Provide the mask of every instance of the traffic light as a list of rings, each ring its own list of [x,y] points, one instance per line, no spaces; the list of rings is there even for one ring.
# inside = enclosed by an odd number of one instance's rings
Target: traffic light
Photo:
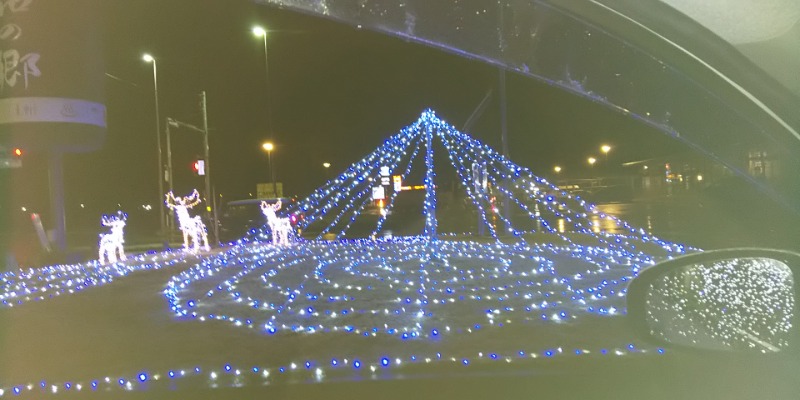
[[[193,164],[193,169],[196,174],[200,176],[204,176],[205,174],[205,164],[204,160],[196,160]]]
[[[16,148],[8,149],[0,146],[0,169],[9,168],[20,168],[22,165],[22,158],[24,151],[20,148]]]

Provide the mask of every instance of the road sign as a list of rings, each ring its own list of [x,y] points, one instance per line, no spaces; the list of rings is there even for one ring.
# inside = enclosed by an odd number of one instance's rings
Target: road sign
[[[257,183],[257,198],[278,198],[283,197],[283,189],[281,181],[276,183],[277,188],[277,192],[274,188],[272,183]]]
[[[372,188],[372,196],[373,200],[381,200],[385,199],[385,191],[383,186],[377,186]]]

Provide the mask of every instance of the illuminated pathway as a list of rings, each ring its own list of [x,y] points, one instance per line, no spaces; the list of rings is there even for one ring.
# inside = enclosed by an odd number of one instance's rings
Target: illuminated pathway
[[[128,390],[154,388],[157,377],[162,385],[232,385],[357,376],[366,373],[376,378],[388,378],[414,364],[477,366],[496,361],[529,363],[558,356],[594,357],[655,352],[655,348],[641,348],[629,340],[615,315],[624,313],[624,295],[627,282],[638,268],[652,264],[652,259],[630,258],[606,249],[571,244],[534,246],[418,238],[385,241],[309,242],[286,249],[258,243],[231,247],[202,258],[189,257],[172,262],[170,268],[154,268],[151,263],[129,268],[130,272],[104,285],[88,287],[67,297],[61,295],[24,304],[5,312],[30,312],[34,319],[47,312],[76,322],[68,327],[58,325],[62,334],[41,342],[22,332],[19,340],[33,341],[35,347],[25,352],[30,370],[39,372],[53,368],[52,376],[35,375],[20,385],[3,385],[4,393],[78,390]],[[103,354],[117,354],[123,361],[104,358],[90,364],[80,342]],[[165,318],[163,298],[155,290],[166,283],[165,295],[173,312],[181,317]],[[95,337],[85,330],[107,324],[111,336]],[[35,361],[49,356],[62,366],[44,368]],[[577,337],[563,337],[564,328],[585,333]],[[86,317],[96,319],[87,328]]]

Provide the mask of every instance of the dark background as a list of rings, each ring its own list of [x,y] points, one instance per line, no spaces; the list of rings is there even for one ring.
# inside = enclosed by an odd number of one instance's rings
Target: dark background
[[[496,68],[402,40],[320,19],[240,0],[228,1],[154,0],[97,2],[99,20],[87,21],[101,25],[108,125],[106,141],[100,151],[65,156],[67,229],[82,225],[96,226],[100,213],[122,209],[129,212],[146,204],[154,205],[163,198],[157,189],[157,163],[152,65],[141,60],[143,52],[156,57],[161,118],[170,117],[202,127],[198,93],[207,91],[213,185],[224,201],[249,197],[258,182],[268,182],[267,155],[259,146],[266,140],[273,139],[277,180],[284,183],[285,193],[305,196],[327,179],[322,162],[332,163],[329,178],[377,147],[386,138],[417,118],[429,106],[454,126],[461,127],[497,79]],[[617,164],[681,151],[678,144],[662,134],[606,108],[531,79],[508,74],[508,118],[511,159],[547,177],[555,164],[563,166],[565,176],[588,174],[587,156],[598,156],[602,142],[615,147],[609,157]],[[26,149],[23,168],[1,171],[9,181],[11,208],[24,206],[48,216],[46,154]],[[176,191],[184,192],[203,187],[202,179],[192,174],[191,165],[202,153],[200,136],[190,131],[172,132]],[[500,149],[497,96],[469,133]],[[254,24],[268,28],[269,86],[265,79],[263,41],[250,33]],[[272,123],[268,130],[267,88],[270,92]]]

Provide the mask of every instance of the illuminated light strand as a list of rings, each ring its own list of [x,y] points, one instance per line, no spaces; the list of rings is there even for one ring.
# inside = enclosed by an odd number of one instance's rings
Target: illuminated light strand
[[[620,219],[597,212],[594,205],[587,203],[578,196],[573,197],[545,180],[535,176],[528,169],[517,166],[486,145],[459,131],[436,116],[432,110],[425,110],[417,121],[403,128],[367,157],[352,165],[336,180],[331,181],[298,204],[297,208],[312,214],[302,222],[304,228],[318,221],[334,209],[340,210],[333,222],[323,227],[323,232],[331,231],[353,208],[346,226],[336,237],[341,237],[362,213],[367,204],[368,188],[363,190],[349,200],[345,200],[360,185],[368,186],[364,179],[376,175],[375,171],[384,165],[387,159],[395,161],[392,169],[396,168],[397,161],[408,154],[408,148],[413,140],[439,139],[449,145],[448,156],[454,167],[460,171],[459,177],[463,186],[469,182],[464,173],[465,165],[459,170],[457,163],[468,159],[476,162],[489,161],[493,166],[489,177],[501,194],[509,198],[549,232],[572,244],[574,239],[557,231],[545,217],[533,212],[503,184],[498,184],[501,180],[514,181],[513,187],[523,190],[528,198],[556,217],[561,217],[572,225],[576,232],[592,236],[602,245],[638,254],[645,254],[628,241],[632,240],[655,243],[669,251],[685,252],[686,248],[681,245],[675,245],[645,234],[643,230],[638,231]],[[497,239],[498,233],[493,225],[488,222],[487,207],[480,204],[490,202],[487,194],[474,192],[466,185],[467,194],[479,212],[481,221],[489,227],[491,236]],[[435,218],[435,182],[426,186],[426,196],[423,205],[426,230],[437,225]],[[609,221],[637,236],[606,233],[592,218]],[[501,214],[493,209],[493,216],[505,223],[507,230],[520,238],[524,232],[516,228]],[[427,157],[427,149],[425,179],[433,181],[435,174],[431,158]],[[574,212],[566,201],[577,203],[584,211]],[[596,233],[581,224],[584,219],[590,227],[595,226]],[[531,180],[529,188],[521,188],[526,179]],[[379,232],[377,228],[371,236],[375,237]],[[546,190],[557,195],[545,195]],[[539,185],[548,189],[539,191]],[[559,211],[556,206],[564,209]]]
[[[386,212],[380,216],[375,229],[371,232],[370,236],[374,238],[376,236],[383,226],[390,213],[393,211],[395,199],[400,192],[398,191],[393,191],[389,200],[387,203]],[[406,168],[401,175],[401,181],[405,181],[412,170],[414,160],[417,158],[421,145],[421,141],[417,141],[414,151],[410,157]]]
[[[395,147],[400,138],[411,135],[407,131],[403,130],[398,134],[386,140],[383,145],[360,161],[352,165],[336,179],[329,181],[321,188],[305,199],[293,206],[293,208],[304,212],[309,210],[318,208],[319,203],[332,191],[337,192],[333,190],[338,184],[342,184],[347,180],[353,178],[362,169],[371,164],[376,158]]]
[[[509,197],[524,211],[533,219],[540,219],[536,215],[529,210],[527,206],[520,202],[516,196],[512,196],[502,185],[498,184],[498,180],[508,179],[510,176],[502,173],[501,169],[497,169],[501,175],[501,179],[497,179],[492,175],[488,175],[493,185],[494,185],[504,194]],[[570,238],[553,230],[546,221],[542,221],[542,225],[546,227],[552,233],[571,245],[580,246],[573,242]],[[453,144],[445,140],[445,144],[451,152],[455,153]],[[512,233],[516,236],[521,236],[523,233],[512,229],[511,233]],[[461,160],[466,156],[456,153],[455,158]],[[632,253],[628,252],[627,250],[623,249],[626,256],[632,256]],[[507,226],[511,226],[510,222],[501,217]],[[602,268],[602,264],[597,263],[598,266]],[[613,248],[617,246],[609,245],[609,247]],[[461,165],[463,166],[464,162],[462,160]],[[468,158],[466,162],[470,162]]]
[[[373,185],[371,183],[376,178],[380,179],[380,167],[388,161],[393,160],[393,164],[389,168],[393,171],[401,158],[394,152],[387,152],[382,155],[380,159],[367,170],[363,175],[368,178],[363,181],[364,187],[353,199],[345,205],[341,211],[328,226],[325,227],[317,238],[319,239],[337,225],[343,216],[349,211],[355,207],[355,202],[362,200],[360,207],[354,209],[350,222],[337,236],[337,238],[341,237],[357,217],[371,201],[371,193]],[[338,204],[338,201],[334,206],[335,208]],[[408,139],[409,143],[413,138]],[[405,145],[405,140],[401,144]],[[396,147],[395,150],[400,151]]]
[[[442,140],[448,150],[448,156],[451,161],[452,166],[455,168],[463,186],[465,188],[467,195],[475,206],[482,221],[489,229],[491,236],[497,240],[499,240],[498,234],[494,225],[488,220],[487,213],[481,202],[489,202],[489,200],[483,192],[473,193],[471,186],[469,183],[468,173],[462,164],[458,162],[450,144],[446,140]]]
[[[534,220],[540,221],[545,228],[551,233],[557,236],[568,243],[573,244],[572,240],[558,232],[543,218],[530,211],[528,207],[519,200],[517,196],[513,196],[508,190],[504,188],[504,185],[498,185],[494,175],[489,174],[488,177],[495,187],[511,199],[524,211]],[[450,143],[448,148],[452,149],[459,148]],[[500,179],[509,179],[510,175],[503,175]],[[458,136],[448,133],[449,137],[454,138]],[[538,199],[529,195],[530,198],[538,202]],[[454,156],[458,158],[464,157],[457,154]],[[492,164],[498,161],[491,159]],[[473,160],[478,159],[473,154]],[[497,169],[498,172],[502,174],[502,170]],[[517,231],[517,235],[522,233]],[[466,148],[465,152],[469,149],[470,148]]]
[[[457,301],[489,301],[524,302],[506,310],[510,316],[524,309],[524,313],[534,312],[541,307],[531,308],[529,301],[549,299],[541,304],[558,312],[541,315],[542,319],[558,321],[566,317],[574,319],[576,311],[608,315],[623,312],[625,286],[629,280],[630,268],[624,264],[614,268],[601,268],[584,273],[563,271],[570,275],[558,277],[553,266],[547,267],[553,277],[542,281],[564,286],[556,291],[528,293],[518,291],[536,283],[508,282],[504,290],[514,291],[521,300],[494,299],[492,279],[520,279],[511,276],[527,276],[524,271],[509,270],[512,258],[542,262],[538,247],[495,245],[471,243],[432,241],[426,238],[408,238],[402,240],[380,241],[362,240],[358,241],[309,243],[297,250],[281,253],[279,259],[273,259],[275,253],[265,253],[265,257],[258,257],[254,251],[252,259],[239,257],[248,275],[260,268],[268,270],[259,275],[270,278],[263,290],[275,292],[283,301],[273,304],[274,300],[263,300],[238,289],[240,283],[253,290],[253,285],[242,282],[243,272],[224,280],[221,268],[234,272],[243,270],[235,264],[227,264],[214,272],[193,278],[177,277],[180,284],[172,288],[175,292],[188,290],[192,280],[200,281],[212,277],[223,280],[216,288],[229,293],[235,302],[216,305],[205,304],[208,315],[191,315],[202,320],[220,320],[239,326],[254,328],[266,321],[277,331],[315,333],[319,332],[386,333],[393,335],[416,333],[415,337],[430,337],[430,332],[421,332],[422,324],[431,314],[424,303],[438,307]],[[353,294],[331,295],[332,291],[350,289],[350,284],[340,278],[330,279],[332,265],[355,277],[363,276],[394,290],[398,288],[415,295],[416,313],[409,310],[401,298],[396,298],[394,311],[368,308],[359,311],[360,306],[371,304],[373,296],[382,297],[372,284],[362,291],[353,287]],[[455,266],[471,260],[499,261],[501,269],[487,265],[469,273],[467,283],[474,281],[468,297],[458,300],[455,293],[465,288],[443,293],[440,286],[451,277],[459,276]],[[581,263],[595,263],[591,258],[609,253],[590,248],[565,248],[546,246],[542,248],[560,258],[568,257],[570,268],[580,268]],[[351,327],[349,312],[353,315],[391,316],[393,321],[405,314],[415,318],[427,317],[423,320],[414,319],[410,325],[390,327],[382,323],[370,326]],[[302,274],[330,287],[311,287],[307,278],[291,286],[274,285],[274,279],[281,279],[279,272]],[[333,308],[320,310],[311,302],[302,299],[307,296],[322,300],[327,292],[329,302],[345,301],[353,306],[340,310]],[[256,305],[248,318],[234,307],[248,308]],[[416,275],[415,280],[403,282],[391,277]],[[407,261],[422,260],[415,269],[408,269]],[[458,328],[468,334],[475,321]],[[181,307],[177,294],[170,301],[176,309]],[[201,291],[196,294],[185,294],[189,299],[201,299]],[[358,272],[361,264],[374,272]],[[452,318],[444,310],[437,319]],[[593,275],[608,275],[607,279],[589,277]],[[315,309],[307,314],[304,310],[309,306]],[[575,284],[567,277],[575,274]],[[574,286],[579,281],[589,286]],[[373,273],[386,270],[386,275]],[[209,291],[208,300],[215,298]],[[313,265],[301,266],[313,260]],[[260,317],[254,313],[267,313]],[[528,318],[522,313],[518,318]]]
[[[513,172],[515,177],[520,178],[522,173],[528,175],[522,178],[533,179],[536,183],[531,185],[543,184],[553,191],[560,194],[568,199],[578,201],[580,206],[585,207],[585,212],[592,213],[596,213],[594,205],[588,204],[578,196],[573,197],[541,178],[533,176],[528,169],[517,166],[512,163],[487,146],[478,142],[474,139],[458,131],[451,129],[448,134],[459,137],[472,145],[463,147],[474,152],[478,147],[482,154],[488,155],[490,160],[495,163],[500,163],[505,166]],[[636,239],[646,242],[655,242],[669,251],[676,251],[682,254],[687,248],[679,244],[672,244],[661,240],[651,235],[645,235],[644,230],[639,230],[640,235]],[[618,226],[622,226],[632,233],[638,232],[626,222],[615,217],[606,215],[601,213],[599,218],[606,218],[615,222]],[[558,216],[559,212],[553,209],[550,202],[543,202],[541,199],[543,195],[538,196],[533,196],[526,190],[531,198],[547,207],[549,211]],[[576,221],[575,226],[579,232],[588,233],[593,233],[588,229],[583,227],[580,223]],[[629,237],[617,234],[611,236],[617,239],[629,239]],[[595,235],[602,242],[613,246],[613,244]],[[567,213],[573,213],[567,207]],[[549,227],[545,220],[542,223]],[[560,203],[561,206],[566,207],[566,204]],[[688,248],[691,250],[698,250],[693,248]],[[507,179],[512,177],[506,175]],[[588,224],[592,225],[591,220]]]
[[[641,348],[633,343],[613,347],[588,349],[584,347],[578,347],[571,350],[558,346],[533,351],[521,350],[515,352],[473,351],[466,354],[437,352],[429,354],[417,354],[398,356],[384,355],[364,357],[352,356],[334,356],[323,359],[306,359],[286,362],[278,365],[238,365],[232,362],[217,363],[213,366],[199,366],[167,369],[159,371],[141,369],[134,373],[123,375],[106,375],[93,378],[64,381],[40,380],[28,383],[0,387],[0,397],[12,396],[16,398],[28,396],[53,395],[66,393],[101,392],[153,392],[157,390],[174,391],[177,383],[195,388],[196,383],[209,388],[229,387],[236,388],[265,385],[276,382],[293,381],[301,382],[310,379],[314,382],[327,381],[329,377],[336,380],[347,379],[361,379],[365,374],[375,379],[381,378],[386,379],[385,372],[394,370],[401,371],[407,366],[416,365],[424,367],[449,366],[456,368],[485,368],[497,363],[509,364],[532,365],[555,358],[576,357],[598,357],[640,355],[663,355],[667,352],[662,348]]]
[[[138,272],[156,270],[187,261],[183,254],[168,252],[136,255],[127,259],[127,265],[122,263],[110,264],[101,264],[96,261],[91,261],[81,264],[48,266],[40,268],[5,272],[0,279],[0,305],[7,307],[15,307],[31,301],[42,301],[54,298],[65,294],[71,294],[84,291],[90,288],[106,285]],[[130,264],[133,260],[137,264]]]
[[[400,192],[395,190],[393,192],[386,205],[386,211],[378,218],[378,222],[369,237],[375,238],[380,231],[390,214],[394,209],[395,200]],[[408,164],[406,164],[406,168],[400,175],[400,180],[405,181],[410,173],[421,147],[421,141],[417,141],[414,150],[408,160]]]
[[[426,151],[425,158],[425,172],[424,183],[426,190],[423,207],[423,215],[426,221],[423,233],[423,237],[436,238],[438,224],[436,218],[435,212],[436,206],[436,198],[435,175],[433,160],[434,149],[433,148],[433,134],[434,126],[430,123],[425,123],[422,129],[424,133]],[[426,110],[421,117],[421,119],[428,120],[436,118],[432,110]]]
[[[369,194],[370,186],[367,187],[364,199],[360,207],[353,212],[347,224],[336,237],[336,239],[343,237],[346,232],[353,224],[364,209],[372,200]],[[400,161],[405,157],[406,153],[404,150],[402,155],[398,155],[393,158],[396,162],[389,167],[390,175],[392,175],[399,165]],[[420,146],[420,141],[417,141],[414,152],[412,154],[407,166],[407,173],[413,165],[413,159],[415,158]],[[389,214],[384,214],[379,218],[382,218]],[[330,226],[335,225],[335,221]],[[408,141],[413,141],[413,138]]]
[[[290,210],[304,212],[312,211],[311,215],[304,218],[300,225],[303,230],[320,218],[326,215],[330,209],[338,205],[341,200],[351,193],[353,189],[363,182],[369,182],[370,171],[377,168],[376,163],[388,159],[387,155],[396,149],[402,149],[404,143],[412,139],[411,133],[405,130],[389,139],[379,148],[361,161],[350,166],[339,178],[317,190],[310,196],[294,205]],[[328,201],[320,207],[320,203],[332,194],[332,201]],[[346,184],[346,179],[350,181],[348,185],[344,187],[338,186]]]

